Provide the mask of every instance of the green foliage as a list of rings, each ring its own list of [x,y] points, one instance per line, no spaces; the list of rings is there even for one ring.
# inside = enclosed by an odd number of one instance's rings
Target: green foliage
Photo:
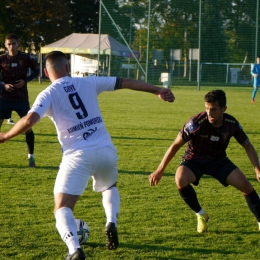
[[[227,21],[224,26],[224,32],[228,37],[228,53],[230,58],[232,58],[233,62],[241,62],[246,55],[251,61],[255,59],[255,55],[254,51],[256,28],[255,29],[256,15],[256,7],[257,1],[251,0],[245,0],[241,1],[233,1],[232,9],[228,8],[222,10],[223,18]],[[259,37],[258,39],[258,47],[259,45]],[[258,31],[259,34],[259,28]]]
[[[142,52],[142,58],[146,56],[147,44],[151,47],[148,56],[151,62],[153,49],[159,49],[164,51],[164,60],[169,61],[170,49],[181,49],[183,61],[187,61],[189,48],[198,48],[199,22],[199,3],[202,3],[201,26],[201,62],[253,62],[255,58],[255,46],[259,46],[260,36],[256,42],[256,34],[260,32],[256,25],[256,0],[234,0],[230,1],[222,0],[204,0],[200,1],[190,0],[178,0],[172,1],[166,0],[156,1],[136,0],[119,1],[102,1],[114,21],[110,19],[109,15],[102,9],[100,30],[102,34],[109,34],[120,42],[125,43],[120,34],[122,34],[131,47]],[[0,8],[0,40],[2,47],[4,36],[10,32],[15,32],[21,39],[23,48],[30,52],[34,51],[38,52],[41,46],[48,44],[63,38],[73,32],[78,33],[99,33],[99,1],[95,0],[84,1],[80,0],[34,1],[24,0],[2,0]],[[150,29],[149,42],[147,43],[148,13],[149,2],[151,4]],[[186,68],[183,76],[187,77]]]
[[[83,247],[88,259],[105,260],[130,260],[147,259],[151,260],[166,259],[209,260],[224,259],[228,260],[245,259],[256,260],[260,258],[258,225],[240,192],[231,187],[225,188],[209,176],[204,176],[196,189],[198,197],[203,207],[210,215],[208,233],[198,234],[196,230],[196,216],[184,203],[179,195],[174,182],[174,173],[180,162],[184,147],[176,156],[168,166],[161,181],[157,187],[149,187],[148,176],[158,165],[167,148],[172,142],[185,122],[194,114],[204,110],[203,96],[212,88],[203,87],[199,92],[196,87],[176,87],[172,89],[176,97],[175,103],[167,103],[160,100],[154,95],[126,90],[120,90],[113,93],[103,93],[99,96],[100,106],[106,126],[118,151],[119,159],[118,163],[119,173],[118,186],[121,197],[121,205],[118,223],[120,246],[115,252],[106,251],[104,234],[105,216],[101,201],[101,193],[93,193],[91,179],[86,191],[80,199],[75,209],[75,216],[86,221],[90,228],[90,239]],[[27,168],[27,152],[24,134],[0,145],[1,160],[0,183],[0,227],[1,231],[0,242],[0,259],[53,260],[63,260],[68,250],[56,231],[53,213],[53,186],[61,157],[61,153],[53,123],[48,118],[44,118],[34,128],[36,141],[35,152],[37,168],[33,169]],[[250,104],[251,88],[225,88],[217,87],[226,91],[228,102],[228,112],[238,119],[254,145],[256,150],[260,152],[259,117],[255,112],[259,110],[259,103]],[[254,170],[242,147],[232,140],[227,152],[230,159],[237,164],[260,194],[260,186],[256,180]],[[40,85],[36,82],[29,83],[29,89],[31,104],[39,92],[46,87],[47,83]],[[7,131],[11,126],[4,123],[1,131]],[[13,113],[14,121],[18,120],[17,113]]]
[[[73,0],[75,1],[70,1],[70,7],[72,12],[72,16],[70,18],[72,31],[76,33],[98,33],[99,17],[98,12],[99,14],[99,2],[95,0],[88,1],[82,0]]]
[[[8,0],[3,0],[1,1],[0,10],[0,45],[0,49],[3,48],[4,48],[4,42],[6,34],[10,31],[13,26],[13,22],[9,15],[8,11],[9,9]]]
[[[128,5],[124,6],[122,6],[119,10],[119,4],[115,1],[111,1],[108,3],[104,3],[104,0],[103,3],[105,4],[105,8],[101,8],[102,13],[101,14],[101,29],[100,27],[101,34],[108,34],[117,40],[118,40],[123,43],[124,42],[119,33],[118,30],[122,33],[128,43],[129,43],[130,37],[129,39],[130,35],[129,31],[133,28],[130,29],[131,24],[130,23],[131,10]],[[112,17],[113,21],[111,20],[110,16]],[[121,13],[121,8],[123,8],[122,12]]]
[[[134,1],[119,1],[119,8],[115,9],[114,4],[109,1],[105,3],[107,9],[111,11],[112,18],[117,17],[116,21],[116,25],[120,27],[121,31],[126,39],[133,39],[131,46],[138,51],[140,45],[144,56],[146,56],[148,21],[148,16],[149,2],[151,11],[149,30],[149,40],[150,52],[154,49],[159,49],[164,51],[164,59],[169,61],[169,53],[170,49],[182,49],[183,53],[183,61],[187,58],[188,48],[198,48],[199,24],[199,5],[200,1],[189,0],[185,1],[178,0],[174,1],[163,0],[159,1],[148,1],[144,0]],[[254,59],[256,32],[255,24],[256,20],[256,1],[251,0],[235,1],[217,0],[219,1],[207,0],[201,0],[201,62],[244,62],[245,56],[253,61]],[[115,27],[107,17],[103,14],[101,28],[103,33],[113,30],[116,33]],[[151,53],[148,54],[150,60],[152,56]],[[129,22],[130,13],[132,18]],[[258,36],[258,46],[260,41]]]
[[[224,22],[220,14],[220,9],[221,9],[219,1],[213,0],[205,0],[205,4],[203,6],[203,10],[202,25],[208,24],[206,26],[202,26],[202,30],[201,35],[203,36],[201,39],[201,62],[227,62],[226,51],[226,40],[223,34],[222,28]],[[211,72],[214,73],[214,71]]]
[[[23,48],[26,48],[30,53],[33,49],[35,51],[39,51],[41,45],[55,41],[60,39],[67,35],[71,32],[70,28],[69,19],[71,11],[68,5],[68,1],[66,0],[51,1],[51,0],[44,1],[40,1],[18,0],[17,1],[5,0],[8,7],[5,11],[8,15],[8,21],[10,21],[12,26],[8,27],[10,32],[16,33],[19,37],[21,41]]]
[[[30,52],[34,51],[38,52],[41,46],[48,44],[63,38],[73,32],[82,33],[98,33],[98,4],[95,0],[89,1],[83,1],[77,0],[73,1],[63,0],[52,1],[50,0],[44,1],[36,0],[38,1],[20,0],[15,1],[9,0],[3,0],[4,2],[0,7],[1,12],[0,21],[0,40],[4,39],[5,35],[10,32],[16,33],[20,38],[23,48],[28,50]]]

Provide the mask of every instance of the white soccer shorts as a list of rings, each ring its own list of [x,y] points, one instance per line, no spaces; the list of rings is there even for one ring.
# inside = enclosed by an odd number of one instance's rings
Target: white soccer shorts
[[[93,150],[80,150],[71,154],[67,155],[63,155],[62,161],[56,179],[54,187],[54,194],[59,193],[64,193],[74,195],[81,195],[85,190],[87,186],[89,178],[92,177],[93,179],[93,191],[100,192],[105,190],[112,186],[117,180],[118,175],[117,160],[118,159],[117,152],[115,146],[111,145]]]

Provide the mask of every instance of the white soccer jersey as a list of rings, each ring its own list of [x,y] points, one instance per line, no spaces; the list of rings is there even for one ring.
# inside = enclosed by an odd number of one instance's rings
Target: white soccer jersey
[[[39,117],[47,116],[54,122],[57,132],[59,141],[62,147],[64,154],[72,152],[79,149],[93,149],[112,144],[110,136],[105,127],[100,110],[97,95],[104,91],[113,91],[116,83],[116,77],[98,77],[78,78],[64,77],[55,81],[38,95],[31,109],[28,113],[35,112],[41,116]]]

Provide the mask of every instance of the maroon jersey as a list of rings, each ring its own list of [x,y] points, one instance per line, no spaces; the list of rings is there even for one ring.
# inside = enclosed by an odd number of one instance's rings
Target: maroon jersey
[[[0,56],[0,70],[2,74],[3,79],[1,80],[7,84],[15,84],[16,80],[22,79],[25,81],[25,85],[21,88],[18,89],[18,88],[11,92],[4,91],[0,92],[0,97],[1,99],[17,101],[18,100],[22,101],[23,100],[28,100],[27,79],[28,68],[29,68],[33,71],[39,70],[38,69],[38,65],[29,54],[25,53],[19,51],[17,55],[15,56],[11,56],[8,54],[4,54]]]
[[[193,117],[186,123],[182,129],[179,134],[183,141],[188,142],[183,159],[184,160],[197,160],[203,162],[214,160],[214,159],[226,156],[226,149],[232,136],[236,139],[238,143],[243,144],[249,140],[247,136],[244,132],[238,121],[230,115],[225,113],[223,115],[223,122],[222,126],[218,127],[214,127],[208,120],[206,112],[201,112]]]

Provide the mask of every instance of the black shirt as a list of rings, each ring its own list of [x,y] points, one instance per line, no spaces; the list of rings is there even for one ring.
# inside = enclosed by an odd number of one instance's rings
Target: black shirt
[[[183,160],[196,160],[204,162],[214,160],[214,159],[226,156],[226,149],[232,136],[236,139],[238,143],[243,144],[249,140],[238,121],[232,116],[228,114],[224,113],[223,116],[223,122],[222,126],[218,127],[214,127],[208,120],[206,112],[202,112],[192,117],[187,123],[186,123],[182,129],[179,134],[183,141],[188,142],[183,158]]]

